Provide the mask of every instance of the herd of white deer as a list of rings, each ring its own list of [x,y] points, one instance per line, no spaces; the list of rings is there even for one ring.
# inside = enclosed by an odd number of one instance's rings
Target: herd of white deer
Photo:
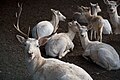
[[[56,33],[56,32],[59,27],[59,21],[65,21],[66,17],[59,11],[57,10],[51,9],[52,13],[53,13],[51,21],[42,21],[37,24],[32,30],[32,38],[29,37],[30,29],[30,27],[27,34],[24,33],[20,30],[19,25],[19,20],[21,15],[22,9],[22,5],[18,4],[19,9],[19,13],[18,14],[16,13],[17,22],[16,25],[14,24],[15,29],[21,33],[25,37],[18,35],[16,36],[19,42],[23,44],[24,44],[25,50],[25,59],[28,70],[32,76],[34,80],[93,80],[91,76],[83,69],[80,67],[76,65],[61,61],[61,60],[53,58],[45,58],[41,56],[40,47],[44,45],[45,47],[46,55],[48,55],[52,57],[56,57],[61,58],[63,57],[74,48],[74,43],[72,42],[74,38],[76,33],[78,32],[84,52],[82,55],[85,59],[89,60],[90,59],[95,63],[100,66],[108,70],[115,70],[120,69],[120,61],[119,56],[115,49],[111,46],[108,44],[102,42],[102,34],[107,34],[109,35],[113,33],[114,35],[119,34],[120,34],[120,17],[119,17],[117,12],[117,8],[120,3],[115,1],[112,1],[104,0],[104,4],[105,3],[107,7],[107,11],[110,17],[110,20],[104,19],[99,15],[98,17],[97,13],[101,11],[100,6],[97,4],[99,3],[95,4],[90,3],[92,7],[83,7],[85,6],[78,7],[80,10],[80,12],[74,12],[73,17],[73,21],[69,22],[68,23],[68,32],[66,33]],[[89,39],[87,30],[90,30],[90,40]],[[97,41],[92,41],[93,38]]]

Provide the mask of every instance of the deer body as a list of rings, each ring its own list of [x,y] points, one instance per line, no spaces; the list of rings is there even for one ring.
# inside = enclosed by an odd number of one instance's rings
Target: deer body
[[[120,3],[116,2],[117,1],[112,1],[104,0],[104,2],[107,6],[107,11],[109,15],[111,24],[112,24],[113,32],[115,34],[120,34],[120,16],[118,15],[117,8],[120,4]],[[118,1],[119,1],[120,0],[118,0]]]
[[[112,31],[111,26],[108,20],[107,19],[103,19],[103,25],[104,23],[103,30],[103,34],[112,34]],[[99,3],[94,4],[90,3],[91,5],[91,14],[95,16],[99,16],[97,15],[100,11],[101,13],[101,10],[98,4]]]
[[[75,35],[78,30],[75,23],[76,21],[72,22],[70,22],[68,23],[69,27],[68,25],[69,31],[66,33],[61,33],[53,35],[49,41],[48,39],[48,42],[45,47],[46,52],[46,56],[47,55],[54,57],[58,57],[57,56],[60,58],[64,57],[69,51],[70,53],[70,49],[73,50],[74,46],[73,42],[71,41],[74,39]]]
[[[58,28],[59,21],[63,21],[67,18],[59,12],[59,11],[51,9],[51,10],[53,13],[52,20],[50,21],[42,21],[37,24],[32,30],[32,37],[36,38],[38,34],[38,37],[42,37],[51,35],[51,34],[56,32]]]
[[[111,46],[107,44],[97,41],[90,41],[88,38],[87,29],[84,25],[84,28],[83,26],[79,26],[80,31],[79,35],[80,33],[80,38],[82,46],[85,52],[83,53],[83,57],[88,60],[89,60],[88,57],[90,57],[94,63],[95,63],[100,66],[108,70],[115,70],[120,69],[120,59],[118,54],[115,49]]]
[[[87,19],[88,19],[89,22],[88,27],[88,28],[92,28],[93,31],[96,31],[97,36],[96,36],[98,41],[102,42],[102,38],[103,26],[104,26],[103,22],[103,18],[100,16],[95,16],[87,14],[85,14]],[[91,34],[91,41],[92,39],[92,32]]]
[[[91,77],[87,74],[86,73],[83,69],[73,64],[66,63],[62,61],[55,59],[47,59],[45,63],[41,68],[41,69],[38,70],[35,74],[34,76],[33,74],[34,80],[92,80],[92,78],[89,78]],[[82,73],[79,73],[80,72]]]
[[[46,21],[43,21],[39,23],[32,29],[32,36],[35,38],[37,38],[37,35],[38,33],[38,36],[42,37],[47,36],[48,36],[53,33],[54,28],[52,24],[50,22]],[[48,26],[48,27],[47,28],[47,26]],[[37,33],[36,33],[36,32],[37,32]]]

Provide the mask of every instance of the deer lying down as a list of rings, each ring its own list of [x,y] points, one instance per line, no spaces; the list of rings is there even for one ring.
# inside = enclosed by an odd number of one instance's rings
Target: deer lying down
[[[31,74],[32,77],[33,75],[33,80],[93,80],[87,72],[83,69],[73,64],[68,63],[61,61],[57,59],[49,58],[47,59],[42,57],[41,54],[40,49],[39,51],[39,46],[44,45],[46,41],[46,39],[44,38],[39,39],[39,40],[32,38],[25,39],[24,37],[17,35],[17,38],[21,43],[26,45],[25,48],[25,57],[26,63],[28,70]]]
[[[70,48],[72,51],[74,47],[74,45],[72,41],[74,38],[77,31],[78,33],[78,29],[76,25],[76,21],[72,21],[74,22],[70,22],[69,21],[68,26],[69,31],[66,33],[61,33],[53,35],[50,39],[50,41],[49,39],[45,47],[46,52],[46,56],[47,55],[54,57],[57,57],[58,55],[58,58],[62,58],[63,57],[69,52],[70,52]]]
[[[104,23],[103,30],[103,34],[112,34],[112,31],[111,26],[108,20],[107,19],[103,19],[103,25]],[[101,12],[100,6],[99,6],[97,2],[96,4],[90,3],[91,7],[91,15],[97,16],[98,13]]]
[[[84,52],[83,57],[88,60],[88,57],[91,58],[92,61],[98,65],[108,70],[115,70],[120,69],[120,59],[118,54],[115,49],[111,46],[107,44],[97,41],[91,41],[88,39],[87,28],[84,26],[82,26],[79,24],[78,23],[79,27],[80,33],[79,31],[81,43],[84,50]]]
[[[118,0],[119,1],[115,1],[103,0],[104,2],[107,6],[107,11],[109,15],[110,19],[110,23],[112,24],[113,32],[115,34],[120,34],[120,16],[118,15],[117,8],[120,4],[120,1]]]
[[[37,39],[33,38],[29,38],[29,35],[28,35],[22,32],[19,27],[19,20],[21,12],[22,6],[19,5],[20,11],[18,16],[17,17],[17,25],[14,25],[15,29],[24,35],[26,37],[23,37],[19,35],[16,36],[19,42],[24,45],[25,55],[26,67],[27,65],[28,70],[33,78],[33,80],[93,80],[89,74],[83,69],[73,64],[68,63],[61,61],[60,60],[51,58],[47,59],[41,56],[41,53],[39,47],[43,45],[47,42],[48,39],[44,37],[40,38],[38,37]],[[27,33],[29,34],[29,32]]]
[[[58,28],[59,21],[63,21],[67,18],[65,16],[60,13],[60,11],[52,9],[51,10],[53,13],[52,20],[50,21],[42,21],[37,24],[32,30],[32,36],[33,38],[37,38],[37,35],[40,37],[48,36],[51,35],[51,34],[56,32]]]

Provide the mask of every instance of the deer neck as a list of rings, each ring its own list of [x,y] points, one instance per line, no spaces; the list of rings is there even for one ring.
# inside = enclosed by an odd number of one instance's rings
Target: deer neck
[[[26,60],[28,70],[32,76],[33,75],[37,72],[35,71],[37,71],[41,69],[41,67],[44,65],[45,61],[45,60],[41,55],[39,56],[40,55],[36,56],[30,61]]]
[[[97,12],[94,8],[93,10],[92,8],[91,15],[97,16]]]
[[[88,45],[90,42],[89,38],[88,40],[88,35],[85,36],[87,37],[82,37],[80,36],[81,43],[84,50],[85,50]]]
[[[53,12],[52,20],[50,21],[53,26],[54,26],[54,30],[53,33],[55,33],[58,28],[59,19],[57,15],[54,13]]]
[[[74,39],[76,32],[75,32],[70,29],[69,30],[67,34],[71,40],[72,41]]]
[[[89,13],[88,13],[86,14],[85,15],[85,16],[87,19],[89,23],[93,17],[94,16]]]
[[[117,10],[113,13],[109,13],[111,23],[114,24],[114,22],[118,22],[118,15]]]

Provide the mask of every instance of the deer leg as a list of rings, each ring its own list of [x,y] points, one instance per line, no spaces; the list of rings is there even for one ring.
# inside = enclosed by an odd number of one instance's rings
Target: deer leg
[[[59,58],[61,58],[65,56],[69,51],[70,53],[70,50],[66,50],[66,51],[59,54]]]
[[[71,42],[71,43],[70,47],[71,45],[70,50],[73,51],[74,45],[72,41]]]
[[[87,60],[90,61],[88,57],[90,56],[90,50],[85,50],[84,54],[81,55]]]
[[[93,29],[91,29],[90,33],[90,37],[91,41],[93,39],[92,35],[93,37]]]
[[[70,50],[66,50],[66,51],[62,53],[59,57],[60,58],[64,57],[69,51],[70,53]]]
[[[96,31],[94,31],[94,38],[96,41]]]
[[[101,38],[99,39],[101,43],[102,42],[102,38],[103,26],[100,28],[100,33],[99,34],[100,36],[99,37]]]
[[[66,45],[64,45],[59,52],[58,58],[62,58],[63,57],[69,52],[70,52],[70,50],[66,50]]]

